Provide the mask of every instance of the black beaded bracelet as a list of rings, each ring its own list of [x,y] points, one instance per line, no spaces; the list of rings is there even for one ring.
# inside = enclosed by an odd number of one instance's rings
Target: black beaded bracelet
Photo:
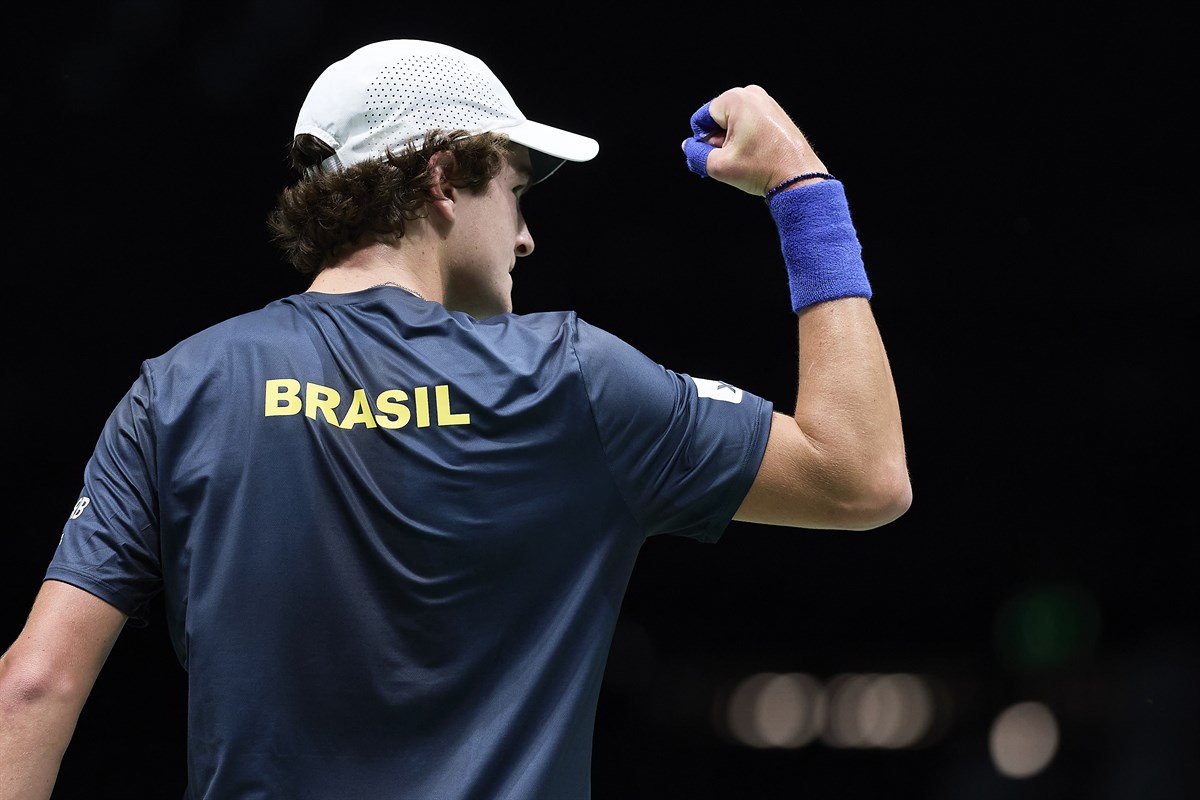
[[[831,174],[819,172],[812,172],[799,175],[791,178],[782,182],[767,192],[763,200],[768,203],[775,194],[784,188],[799,181],[809,178],[818,177],[826,179],[836,179]]]

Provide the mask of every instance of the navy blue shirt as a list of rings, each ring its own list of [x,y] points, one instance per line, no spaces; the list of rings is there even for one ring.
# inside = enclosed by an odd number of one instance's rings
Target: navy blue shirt
[[[727,383],[675,373],[571,311],[500,315],[480,320],[388,285],[347,294],[299,293],[215,325],[142,364],[138,378],[109,418],[84,474],[84,485],[45,577],[79,586],[145,624],[145,604],[162,590],[172,646],[188,675],[188,798],[435,800],[588,798],[595,709],[614,626],[635,558],[647,535],[672,534],[715,543],[741,504],[761,464],[771,424],[772,402]]]

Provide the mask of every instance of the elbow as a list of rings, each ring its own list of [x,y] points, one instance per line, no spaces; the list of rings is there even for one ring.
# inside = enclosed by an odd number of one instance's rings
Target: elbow
[[[13,713],[18,709],[43,701],[54,694],[50,689],[48,682],[36,676],[27,670],[21,670],[12,661],[7,653],[0,661],[0,707],[6,715]]]
[[[906,468],[885,484],[878,494],[876,504],[876,515],[871,521],[870,529],[881,527],[897,520],[908,511],[912,503],[912,490],[910,480]]]
[[[900,466],[878,471],[873,479],[859,486],[842,508],[843,530],[864,531],[882,527],[897,520],[908,511],[912,503],[912,488],[907,469],[901,459]]]

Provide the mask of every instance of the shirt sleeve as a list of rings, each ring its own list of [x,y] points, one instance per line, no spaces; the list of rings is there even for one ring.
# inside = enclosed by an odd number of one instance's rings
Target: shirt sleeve
[[[751,487],[765,452],[774,405],[768,400],[720,380],[693,377],[663,367],[621,339],[576,317],[572,339],[603,451],[619,491],[648,536],[662,534],[686,536],[711,544],[719,539]]]
[[[95,449],[86,466],[81,494],[70,514],[44,579],[53,579],[69,583],[99,597],[131,617],[134,627],[146,626],[145,604],[162,589],[156,477],[155,441],[150,407],[153,385],[149,364],[143,362],[138,378],[108,418]]]

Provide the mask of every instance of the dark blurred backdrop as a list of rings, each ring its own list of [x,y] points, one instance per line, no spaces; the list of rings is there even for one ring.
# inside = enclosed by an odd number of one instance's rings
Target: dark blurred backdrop
[[[1187,534],[1194,466],[1186,318],[1194,318],[1186,173],[1184,49],[1194,50],[1194,32],[1168,6],[1082,7],[958,4],[953,10],[836,4],[686,4],[667,10],[511,5],[473,11],[459,5],[256,0],[232,4],[129,0],[41,10],[42,20],[9,29],[20,62],[5,81],[8,265],[17,282],[7,339],[18,364],[8,419],[16,438],[7,507],[18,510],[6,536],[0,647],[17,637],[76,496],[101,426],[146,360],[205,327],[306,287],[270,243],[265,218],[291,176],[284,154],[306,89],[327,64],[378,38],[431,38],[476,54],[493,68],[528,117],[596,137],[601,154],[589,164],[568,164],[529,196],[524,209],[538,249],[515,276],[515,312],[572,309],[676,371],[723,379],[794,410],[797,329],[774,227],[762,201],[687,171],[679,145],[694,109],[729,87],[759,83],[789,111],[849,195],[903,412],[915,504],[900,521],[870,532],[823,532],[732,523],[716,546],[663,536],[647,540],[627,592],[597,713],[592,777],[595,798],[1176,798],[1200,796],[1200,670],[1196,533]],[[186,677],[168,642],[160,596],[147,628],[126,628],[100,676],[63,763],[55,798],[179,797],[185,786]]]

